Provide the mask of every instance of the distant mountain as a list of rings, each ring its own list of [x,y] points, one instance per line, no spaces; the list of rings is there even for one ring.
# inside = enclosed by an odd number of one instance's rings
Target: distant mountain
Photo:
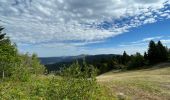
[[[46,65],[51,64],[63,62],[68,62],[78,59],[83,58],[89,55],[81,54],[83,55],[74,56],[70,56],[56,57],[41,57],[39,58],[42,64]]]
[[[81,65],[84,58],[87,63],[92,65],[98,67],[99,69],[103,67],[103,66],[108,67],[107,71],[108,70],[112,69],[113,66],[112,65],[113,62],[112,62],[114,58],[118,58],[122,55],[110,54],[101,54],[99,55],[82,55],[76,56],[60,57],[54,57],[40,58],[42,64],[44,64],[48,71],[51,72],[51,71],[55,71],[59,70],[65,66],[66,66],[66,67],[70,65],[74,62],[77,61],[78,61]]]

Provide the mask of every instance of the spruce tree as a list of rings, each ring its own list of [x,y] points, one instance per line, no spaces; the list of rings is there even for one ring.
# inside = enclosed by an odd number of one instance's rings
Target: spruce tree
[[[158,41],[158,42],[156,45],[154,41],[150,41],[149,45],[148,54],[148,59],[150,64],[155,64],[161,62],[167,61],[168,59],[168,51],[167,47],[163,46],[164,45],[160,42],[162,41]]]
[[[3,31],[2,30],[5,28],[1,27],[0,28],[0,41],[2,41],[5,37],[6,34],[1,32]]]
[[[158,57],[160,58],[159,61],[160,62],[167,61],[168,59],[168,51],[166,47],[162,45],[164,44],[161,43],[161,41],[158,41],[157,45],[158,51]]]
[[[145,51],[144,53],[144,59],[147,60],[148,60],[148,55]]]
[[[151,40],[149,44],[148,55],[148,59],[150,64],[153,64],[157,62],[157,52],[156,54],[157,48],[155,42]]]
[[[125,50],[122,57],[122,64],[126,65],[127,64],[129,60],[129,56],[126,52]]]

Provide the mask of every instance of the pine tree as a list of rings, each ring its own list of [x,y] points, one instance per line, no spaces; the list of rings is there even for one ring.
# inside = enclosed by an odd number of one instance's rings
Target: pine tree
[[[122,57],[122,64],[126,65],[127,64],[129,60],[129,56],[126,52],[125,50]]]
[[[145,51],[144,53],[144,59],[147,60],[148,60],[148,55]]]
[[[148,52],[148,59],[150,64],[153,64],[166,61],[168,60],[168,51],[167,47],[163,46],[164,45],[160,42],[162,41],[158,41],[158,42],[156,45],[154,41],[150,41]]]
[[[159,61],[160,62],[169,60],[168,59],[168,51],[166,47],[164,46],[163,45],[161,42],[162,41],[158,41],[157,45],[158,51],[158,57],[160,58]]]
[[[5,28],[1,27],[0,28],[0,41],[2,41],[5,37],[6,34],[1,32],[3,31],[2,30]]]
[[[148,55],[148,59],[150,64],[153,64],[157,62],[157,53],[156,52],[157,50],[155,42],[151,40],[149,44]]]

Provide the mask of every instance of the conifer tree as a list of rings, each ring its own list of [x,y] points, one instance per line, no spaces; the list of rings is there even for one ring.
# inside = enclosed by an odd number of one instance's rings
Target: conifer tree
[[[148,60],[148,55],[145,51],[144,53],[144,59],[147,60]]]
[[[156,45],[154,41],[150,41],[149,45],[148,54],[148,59],[150,64],[153,64],[166,61],[168,60],[168,49],[164,46],[163,45],[160,40],[159,42],[158,40],[158,42]]]
[[[0,41],[2,41],[5,37],[6,34],[1,32],[3,31],[2,30],[5,28],[1,27],[0,28]]]
[[[126,52],[125,50],[122,57],[122,64],[126,65],[127,64],[129,60],[129,56]]]
[[[165,61],[168,60],[168,51],[166,47],[162,45],[164,44],[161,43],[161,41],[158,41],[157,45],[158,51],[158,55],[160,59],[159,58],[159,62]]]
[[[150,64],[152,64],[156,63],[157,59],[157,53],[156,52],[157,50],[155,42],[151,40],[149,44],[148,55],[148,59]]]

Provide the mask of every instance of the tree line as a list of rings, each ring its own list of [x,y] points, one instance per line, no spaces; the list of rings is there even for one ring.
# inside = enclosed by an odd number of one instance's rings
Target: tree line
[[[91,66],[91,65],[98,69],[98,74],[102,74],[109,71],[114,70],[125,70],[140,69],[145,67],[147,68],[152,65],[162,62],[165,62],[169,60],[170,54],[170,50],[159,41],[157,43],[152,40],[149,42],[148,49],[148,50],[142,54],[138,52],[137,52],[134,54],[130,55],[125,52],[127,51],[124,51],[122,55],[113,55],[115,54],[102,55],[86,56],[82,59],[83,58],[78,59],[68,62],[63,62],[52,64],[46,65],[46,67],[49,73],[56,73],[62,69],[64,67],[68,67],[74,62],[78,61],[80,65],[81,64],[84,62],[84,59],[88,65]]]
[[[102,60],[98,62],[98,65],[95,64],[95,62],[90,63],[95,66],[99,69],[99,74],[101,74],[111,70],[119,69],[122,70],[129,70],[136,69],[149,68],[149,66],[163,62],[165,62],[169,61],[170,57],[170,49],[168,49],[168,47],[163,45],[161,41],[159,41],[156,43],[155,41],[151,40],[149,43],[147,51],[142,54],[138,52],[134,53],[136,54],[128,55],[125,50],[122,55],[113,56],[112,59],[100,59]]]
[[[153,65],[159,63],[168,61],[170,56],[170,51],[167,47],[163,45],[161,41],[158,41],[156,44],[152,39],[149,43],[148,50],[146,52],[145,51],[143,55],[137,52],[137,53],[133,55],[128,55],[124,50],[123,56],[119,59],[119,63],[127,66],[125,67],[128,69],[134,69],[143,68],[144,66],[148,66]]]

